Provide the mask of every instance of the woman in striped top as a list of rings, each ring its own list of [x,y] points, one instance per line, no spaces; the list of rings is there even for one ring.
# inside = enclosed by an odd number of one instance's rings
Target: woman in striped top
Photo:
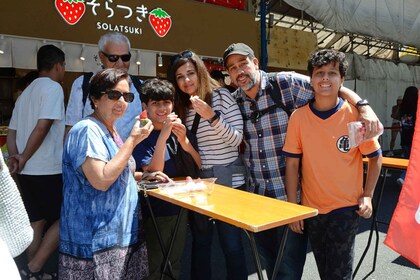
[[[177,91],[175,99],[175,112],[189,130],[192,126],[197,113],[200,117],[196,134],[198,142],[199,153],[202,161],[202,168],[201,177],[218,177],[216,183],[236,188],[243,187],[245,183],[245,170],[239,156],[238,148],[243,139],[243,122],[240,110],[235,100],[227,89],[221,88],[217,81],[211,78],[202,60],[192,51],[188,50],[172,57],[171,64],[168,74],[169,79],[174,83]],[[212,226],[207,217],[195,213],[190,216],[190,224],[193,238],[191,279],[211,279],[211,254]],[[226,261],[227,279],[248,279],[245,257],[241,241],[241,229],[219,221],[215,222]]]

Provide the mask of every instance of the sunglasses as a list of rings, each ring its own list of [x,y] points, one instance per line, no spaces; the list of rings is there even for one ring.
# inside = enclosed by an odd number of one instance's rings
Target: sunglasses
[[[124,100],[124,101],[130,103],[134,100],[134,93],[130,92],[125,92],[123,93],[117,90],[111,89],[106,91],[102,93],[108,94],[107,95],[110,100],[119,100],[122,95]]]
[[[131,58],[131,53],[120,55],[111,55],[104,52],[101,53],[111,62],[116,62],[121,58],[122,61],[124,62],[128,62]]]
[[[175,55],[171,58],[171,65],[173,65],[178,62],[181,58],[190,58],[194,55],[193,54],[190,50],[186,50],[179,54]]]

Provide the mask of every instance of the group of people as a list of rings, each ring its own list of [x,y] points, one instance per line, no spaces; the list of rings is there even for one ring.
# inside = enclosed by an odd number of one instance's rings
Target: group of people
[[[104,68],[86,82],[86,74],[74,81],[66,111],[63,91],[59,83],[64,76],[65,56],[60,49],[51,45],[40,47],[38,54],[39,78],[32,82],[17,100],[9,128],[8,141],[10,170],[17,173],[26,207],[35,233],[34,240],[27,252],[28,264],[24,271],[28,279],[43,279],[43,264],[58,246],[59,252],[58,279],[158,279],[161,275],[163,256],[148,208],[137,193],[136,181],[149,178],[167,182],[182,173],[177,168],[176,149],[184,150],[199,169],[200,178],[217,177],[217,183],[237,189],[313,207],[319,209],[320,216],[291,224],[282,261],[276,279],[300,279],[304,268],[308,236],[313,248],[321,278],[351,279],[354,242],[359,216],[369,218],[372,212],[371,200],[381,164],[381,149],[375,138],[354,149],[348,149],[347,122],[363,119],[366,130],[366,138],[375,135],[380,123],[367,101],[342,85],[347,67],[342,53],[331,50],[316,51],[308,61],[309,77],[292,72],[266,73],[260,69],[253,50],[244,43],[233,43],[223,53],[224,67],[237,89],[233,94],[211,77],[199,56],[189,49],[172,57],[166,80],[149,79],[139,89],[136,78],[127,74],[131,56],[129,40],[122,34],[111,31],[99,39],[99,56]],[[191,279],[211,279],[211,241],[216,227],[226,264],[227,279],[248,279],[247,266],[239,228],[220,221],[212,221],[196,212],[181,218],[174,251],[170,259],[174,278],[179,279],[188,223],[192,234]],[[258,248],[268,275],[272,275],[284,226],[256,234]],[[149,199],[164,243],[168,245],[180,209],[170,203]],[[368,178],[363,186],[362,155],[369,156]],[[151,122],[140,126],[139,114],[145,109]],[[299,171],[302,175],[302,200],[299,194]],[[244,143],[244,155],[239,154],[240,144]]]

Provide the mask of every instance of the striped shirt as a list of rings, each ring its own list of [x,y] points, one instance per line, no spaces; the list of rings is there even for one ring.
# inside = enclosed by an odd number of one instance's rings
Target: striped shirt
[[[285,186],[284,182],[285,178],[285,160],[282,151],[285,140],[288,122],[288,115],[282,108],[278,107],[270,111],[259,117],[255,124],[250,120],[246,120],[244,128],[244,140],[245,144],[244,159],[250,171],[251,178],[253,178],[254,192],[263,195],[283,200],[287,200]],[[313,91],[310,82],[309,77],[293,72],[280,72],[277,76],[280,92],[274,94],[280,94],[282,102],[289,108],[295,109],[304,105],[313,97]],[[240,87],[235,93],[238,104],[243,114],[249,116],[255,110],[263,110],[276,104],[271,98],[267,90],[271,85],[265,72],[260,71],[261,77],[260,89],[255,99],[249,98]]]
[[[241,113],[237,104],[231,93],[226,88],[219,88],[213,92],[212,101],[212,109],[220,111],[220,120],[212,127],[207,120],[203,118],[200,119],[196,135],[203,169],[207,169],[217,165],[227,165],[235,161],[239,156],[238,148],[242,141],[243,137],[243,122]],[[245,183],[244,174],[233,174],[232,183],[232,187],[237,187]],[[187,111],[186,127],[191,129],[196,112],[192,109]]]

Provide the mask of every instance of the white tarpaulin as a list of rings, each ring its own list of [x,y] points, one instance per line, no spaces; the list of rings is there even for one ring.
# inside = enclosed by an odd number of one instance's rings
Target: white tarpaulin
[[[297,9],[303,10],[325,26],[334,30],[345,33],[347,32],[366,35],[392,42],[397,42],[403,44],[420,48],[420,1],[418,0],[283,0],[287,3]]]

